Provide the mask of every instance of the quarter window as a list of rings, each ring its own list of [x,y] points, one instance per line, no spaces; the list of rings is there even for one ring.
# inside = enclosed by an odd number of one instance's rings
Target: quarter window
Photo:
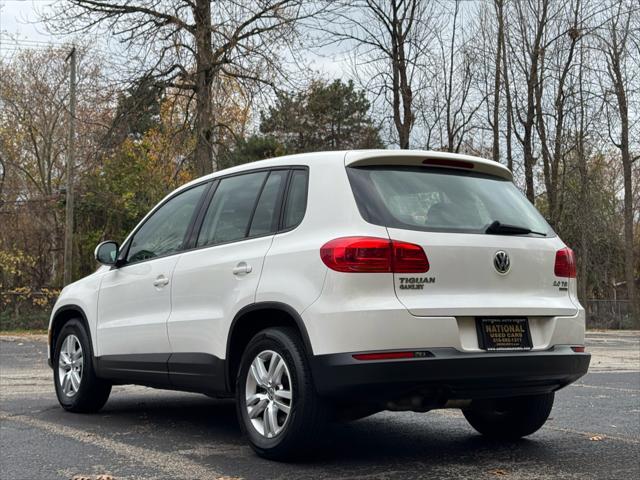
[[[293,170],[292,176],[286,202],[284,216],[283,228],[288,229],[297,226],[302,220],[306,211],[307,195],[307,170]]]
[[[183,249],[187,231],[199,201],[208,184],[203,184],[191,188],[173,197],[165,203],[149,217],[137,232],[133,236],[127,256],[127,262],[132,263],[174,253]]]

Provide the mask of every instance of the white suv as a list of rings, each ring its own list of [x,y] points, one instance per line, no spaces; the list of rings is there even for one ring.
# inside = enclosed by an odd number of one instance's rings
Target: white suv
[[[473,157],[438,152],[374,150],[301,154],[242,165],[195,180],[171,193],[142,220],[122,245],[105,241],[96,248],[96,260],[103,265],[93,274],[64,288],[53,310],[49,329],[49,352],[58,399],[65,409],[79,412],[98,411],[106,402],[113,384],[131,383],[236,398],[238,418],[251,445],[260,455],[283,459],[308,446],[317,429],[331,418],[359,418],[385,409],[421,411],[449,407],[461,408],[471,425],[482,434],[503,438],[516,438],[533,433],[544,424],[552,408],[554,392],[586,374],[590,357],[584,350],[585,315],[576,295],[574,255],[512,183],[512,174],[499,163]]]

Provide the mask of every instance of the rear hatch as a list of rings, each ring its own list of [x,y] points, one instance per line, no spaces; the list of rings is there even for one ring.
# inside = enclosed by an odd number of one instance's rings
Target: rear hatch
[[[559,277],[555,273],[557,251],[566,248],[544,219],[511,182],[511,174],[503,167],[473,158],[467,160],[418,157],[414,156],[403,159],[347,162],[347,170],[360,212],[367,221],[387,227],[390,239],[421,245],[429,261],[429,270],[421,273],[394,273],[395,294],[409,311],[416,316],[497,317],[534,317],[575,315],[578,311],[570,295],[572,279]]]

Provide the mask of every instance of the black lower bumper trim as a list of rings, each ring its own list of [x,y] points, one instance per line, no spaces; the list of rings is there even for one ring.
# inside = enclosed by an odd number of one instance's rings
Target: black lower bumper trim
[[[569,346],[557,346],[547,351],[496,353],[498,352],[464,353],[452,348],[441,348],[427,349],[432,355],[419,358],[392,360],[361,361],[354,359],[351,353],[313,356],[312,361],[312,372],[318,393],[324,396],[361,398],[389,400],[414,392],[446,399],[494,398],[545,393],[557,390],[575,381],[587,372],[590,360],[590,354],[573,352]]]

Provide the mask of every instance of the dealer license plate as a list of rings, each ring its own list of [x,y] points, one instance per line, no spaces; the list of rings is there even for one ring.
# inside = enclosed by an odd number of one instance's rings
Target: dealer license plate
[[[477,318],[478,339],[480,348],[490,351],[512,351],[529,350],[532,348],[532,344],[528,322],[528,318]]]

